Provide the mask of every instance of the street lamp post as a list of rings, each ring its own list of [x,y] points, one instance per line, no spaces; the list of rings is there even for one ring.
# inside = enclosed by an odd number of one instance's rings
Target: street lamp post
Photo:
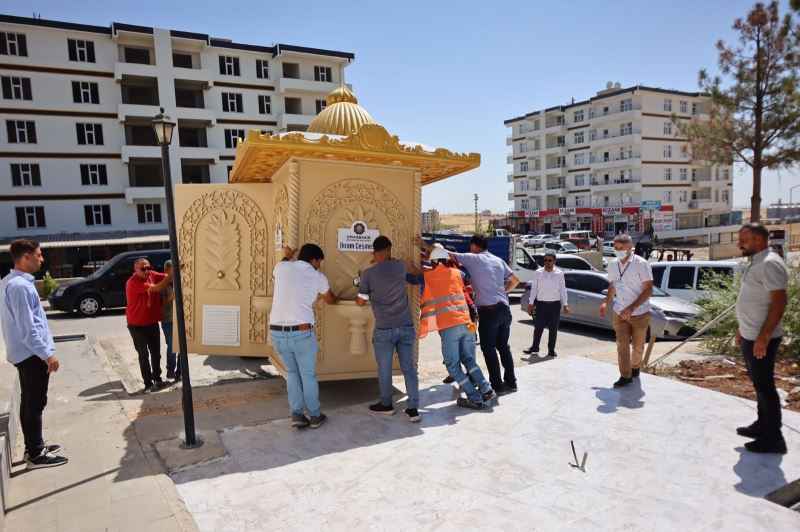
[[[176,303],[176,310],[179,357],[181,367],[182,387],[182,407],[184,416],[185,434],[185,447],[190,448],[199,446],[203,442],[198,442],[196,438],[191,385],[188,360],[182,288],[174,205],[169,155],[169,147],[171,143],[175,125],[161,107],[160,114],[155,117],[152,124],[157,140],[162,152],[162,163],[170,247],[170,251],[173,268],[173,280]]]

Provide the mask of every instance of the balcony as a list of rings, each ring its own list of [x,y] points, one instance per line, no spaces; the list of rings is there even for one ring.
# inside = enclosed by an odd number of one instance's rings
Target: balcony
[[[566,169],[567,165],[564,163],[547,163],[546,168],[547,170],[551,170]]]
[[[692,176],[691,181],[694,182],[711,182],[712,180],[711,174],[710,170],[705,172],[697,172]]]
[[[129,163],[131,158],[140,158],[161,159],[161,148],[158,146],[127,145],[121,148],[122,163]]]
[[[132,118],[146,118],[150,120],[158,114],[159,114],[160,110],[158,105],[143,105],[120,103],[122,104],[118,104],[118,116],[120,122],[125,122]]]
[[[117,62],[114,67],[114,79],[117,81],[121,81],[124,76],[146,77],[153,78],[158,78],[158,67],[155,65],[131,63]]]
[[[639,128],[623,131],[610,132],[607,134],[603,134],[599,132],[597,136],[594,140],[590,140],[592,147],[608,146],[622,143],[633,144],[641,141],[641,131]]]
[[[556,121],[549,122],[545,124],[545,130],[565,130],[566,128],[566,120],[554,120]],[[556,131],[549,131],[554,132]]]
[[[514,175],[512,172],[508,172],[507,175],[507,182],[513,182],[514,180]]]
[[[607,182],[603,180],[593,179],[591,182],[591,187],[597,191],[617,191],[615,190],[624,191],[641,191],[641,177],[631,177],[633,178],[621,179],[614,179]]]
[[[534,139],[539,137],[539,133],[542,129],[538,126],[534,126],[536,127],[529,128],[528,132],[526,133],[526,137],[529,139]]]
[[[515,199],[513,191],[509,191],[508,194],[508,199],[509,201],[513,201]]]
[[[618,106],[605,112],[601,110],[597,111],[593,117],[589,119],[589,120],[592,125],[619,120],[619,121],[626,120],[634,121],[641,118],[641,104],[634,104],[631,108],[622,109]]]
[[[125,187],[125,199],[127,204],[132,204],[137,200],[155,200],[164,199],[165,195],[164,187]]]
[[[198,159],[212,161],[216,165],[219,161],[219,149],[206,147],[181,147],[179,152],[182,159]]]
[[[628,156],[622,156],[618,155],[614,156],[610,156],[607,158],[598,158],[593,161],[590,157],[589,165],[592,170],[598,170],[619,167],[641,166],[641,154],[635,153]]]
[[[632,198],[630,199],[617,201],[617,200],[602,201],[598,202],[596,206],[603,207],[628,207],[636,205],[640,205],[638,201],[635,202]]]
[[[212,109],[183,107],[176,107],[174,111],[174,117],[175,119],[196,121],[206,123],[210,125],[216,125],[217,115],[217,111]]]
[[[173,70],[175,79],[201,83],[206,87],[214,86],[214,72],[207,69],[176,68]]]
[[[709,208],[713,202],[710,198],[699,198],[697,199],[693,199],[689,201],[689,209],[696,209]]]
[[[511,146],[513,144],[512,137],[511,135],[510,135],[506,137],[506,144],[507,146]]]
[[[293,78],[281,77],[277,79],[276,90],[279,94],[287,91],[300,92],[321,93],[328,94],[338,87],[338,83],[308,80]]]
[[[562,183],[553,183],[547,184],[546,188],[548,192],[551,191],[559,191],[564,189],[565,187],[565,183],[561,182]]]

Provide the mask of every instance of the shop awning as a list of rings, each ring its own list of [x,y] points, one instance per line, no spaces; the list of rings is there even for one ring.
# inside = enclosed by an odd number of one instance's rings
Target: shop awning
[[[93,247],[117,245],[152,244],[161,244],[170,241],[167,233],[147,231],[132,232],[128,231],[112,231],[110,232],[84,233],[71,233],[47,235],[33,235],[29,237],[40,242],[42,249],[64,248],[71,247]],[[0,252],[9,252],[11,241],[24,236],[2,239],[0,246]]]

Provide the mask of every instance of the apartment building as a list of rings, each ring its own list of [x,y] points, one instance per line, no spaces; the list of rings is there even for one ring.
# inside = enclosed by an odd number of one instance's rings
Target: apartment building
[[[732,187],[732,165],[710,165],[692,159],[689,146],[672,120],[708,119],[710,100],[705,94],[640,86],[625,88],[609,82],[606,88],[587,100],[544,109],[504,121],[511,131],[505,142],[513,149],[506,161],[513,166],[506,179],[514,185],[507,198],[514,203],[514,211],[509,214],[519,231],[557,232],[578,229],[590,230],[609,237],[622,232],[638,235],[652,227],[659,236],[666,238],[720,232],[731,223]]]
[[[344,70],[355,57],[352,53],[281,44],[270,46],[243,44],[198,33],[113,23],[109,27],[0,15],[0,71],[3,131],[0,136],[0,199],[6,207],[0,211],[0,235],[4,242],[23,235],[39,237],[46,247],[68,247],[72,241],[104,240],[96,248],[118,243],[122,237],[162,235],[166,242],[166,224],[161,157],[150,123],[161,107],[178,124],[170,148],[171,174],[174,183],[226,182],[234,157],[236,144],[251,128],[271,133],[304,130],[325,104],[326,95],[344,81]]]
[[[431,209],[422,212],[421,220],[422,232],[431,232],[435,231],[440,224],[440,212],[436,209]]]

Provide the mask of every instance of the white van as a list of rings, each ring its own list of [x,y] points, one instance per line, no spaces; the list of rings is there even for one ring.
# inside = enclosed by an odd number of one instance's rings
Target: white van
[[[694,301],[701,298],[705,295],[702,285],[708,272],[735,276],[743,269],[742,263],[735,261],[667,261],[663,262],[651,263],[654,280],[654,285],[670,295],[690,301]]]
[[[519,245],[514,247],[514,254],[510,266],[520,283],[514,292],[522,292],[528,284],[533,278],[533,274],[538,268],[543,267],[544,254],[531,254],[529,249]],[[565,270],[575,270],[598,271],[588,261],[574,254],[556,254],[556,266]]]

